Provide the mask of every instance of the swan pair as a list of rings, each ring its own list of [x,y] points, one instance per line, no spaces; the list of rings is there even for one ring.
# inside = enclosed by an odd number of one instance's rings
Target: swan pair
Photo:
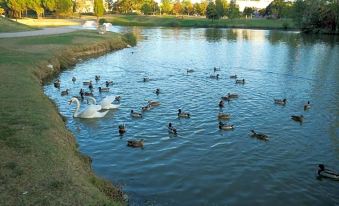
[[[88,105],[86,108],[81,111],[79,111],[80,109],[80,103],[78,99],[76,98],[72,98],[69,102],[69,104],[72,104],[74,102],[76,102],[77,106],[75,111],[73,115],[73,117],[84,118],[101,118],[105,116],[108,112],[109,111],[100,112],[100,110],[105,109],[115,109],[119,108],[120,105],[114,104],[111,103],[114,101],[115,97],[109,96],[102,100],[101,104],[100,105],[96,105],[96,100],[92,97],[88,97],[88,99],[92,101],[93,104]]]

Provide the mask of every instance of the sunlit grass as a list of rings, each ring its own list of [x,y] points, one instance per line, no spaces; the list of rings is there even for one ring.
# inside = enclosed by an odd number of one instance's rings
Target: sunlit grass
[[[6,18],[0,16],[0,32],[13,32],[26,31],[33,30],[35,29],[31,27],[17,22],[13,20]]]

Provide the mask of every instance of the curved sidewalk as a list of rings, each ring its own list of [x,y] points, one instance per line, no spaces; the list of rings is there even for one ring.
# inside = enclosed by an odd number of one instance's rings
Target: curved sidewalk
[[[0,33],[0,38],[6,38],[23,37],[36,36],[47,35],[60,34],[72,32],[78,30],[82,28],[80,27],[76,28],[78,27],[71,26],[73,27],[64,27],[48,28],[44,28],[40,30],[27,31],[21,32],[14,32],[4,33]]]

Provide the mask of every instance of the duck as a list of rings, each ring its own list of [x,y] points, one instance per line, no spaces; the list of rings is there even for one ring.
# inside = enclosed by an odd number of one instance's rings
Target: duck
[[[145,112],[150,110],[151,109],[151,105],[147,104],[149,105],[144,106],[141,108],[142,112]]]
[[[280,105],[284,105],[282,106],[286,105],[287,101],[285,97],[284,99],[274,99],[274,103]]]
[[[241,79],[243,80],[236,80],[235,83],[238,84],[245,84],[245,79]]]
[[[239,95],[235,93],[229,93],[228,92],[227,97],[231,99],[231,98],[235,99],[233,98],[238,98]]]
[[[121,135],[125,133],[126,132],[126,128],[125,124],[121,124],[118,126],[119,134]]]
[[[90,82],[88,88],[92,91],[93,90],[93,86],[92,82]]]
[[[106,87],[110,87],[109,86],[113,85],[113,81],[106,81],[105,83]]]
[[[139,139],[141,140],[128,140],[127,142],[127,146],[130,147],[138,148],[139,147],[143,148],[144,146],[144,139]]]
[[[115,96],[114,102],[118,102],[119,103],[121,99],[121,96]]]
[[[306,111],[306,110],[310,109],[311,105],[310,106],[310,101],[308,101],[304,106],[304,111]]]
[[[131,111],[131,116],[135,118],[142,118],[142,114],[141,113],[135,112],[132,110]]]
[[[109,88],[107,86],[106,88],[98,87],[100,93],[103,92],[109,92]]]
[[[210,75],[210,78],[215,79],[219,79],[219,74],[213,75],[214,74]]]
[[[168,132],[171,134],[177,134],[177,132],[176,128],[173,127],[171,122],[170,124],[169,122],[168,128]]]
[[[149,82],[151,80],[147,77],[144,77],[143,80],[143,82]]]
[[[230,79],[237,79],[237,75],[232,75],[231,74]]]
[[[155,91],[155,94],[158,95],[160,94],[160,89],[158,87]]]
[[[257,133],[253,130],[250,131],[252,132],[251,136],[256,138],[260,140],[267,141],[269,140],[268,136],[264,134],[260,133]]]
[[[98,81],[100,80],[100,75],[95,75],[95,80]]]
[[[94,96],[92,92],[84,92],[84,96],[89,96],[93,97]]]
[[[220,107],[224,107],[224,102],[225,101],[221,100],[218,105]]]
[[[187,73],[193,73],[195,71],[192,69],[187,69]]]
[[[83,85],[88,85],[92,83],[92,81],[85,81],[84,80]]]
[[[325,165],[321,164],[318,165],[319,168],[317,174],[318,172],[318,176],[322,177],[329,178],[336,180],[339,180],[339,172],[338,172],[331,170],[325,168]]]
[[[219,129],[222,130],[233,130],[235,128],[234,125],[227,125],[220,121],[219,124]]]
[[[218,115],[218,119],[222,120],[226,120],[230,119],[231,115],[230,114],[220,113]]]
[[[186,112],[182,112],[182,110],[180,109],[178,109],[178,117],[183,118],[190,118],[190,114]]]
[[[226,96],[222,96],[221,99],[226,101],[230,101],[231,99],[227,94]]]
[[[153,107],[161,105],[160,104],[160,102],[151,100],[148,100],[148,105],[152,106]]]
[[[65,96],[69,94],[69,89],[65,89],[67,90],[61,92],[61,96]]]
[[[76,77],[72,77],[72,82],[75,83],[76,81]]]
[[[302,123],[304,119],[304,116],[303,115],[297,116],[299,115],[292,115],[291,118],[292,120]]]
[[[58,78],[54,83],[54,87],[59,89],[61,84],[61,82]]]
[[[220,71],[220,68],[216,67],[215,66],[213,70],[215,71],[213,72]]]
[[[84,90],[82,89],[81,88],[79,94],[83,100],[84,97]]]

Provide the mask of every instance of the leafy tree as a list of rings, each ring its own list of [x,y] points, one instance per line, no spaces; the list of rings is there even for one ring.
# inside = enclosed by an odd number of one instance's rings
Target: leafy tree
[[[210,1],[212,2],[209,2],[209,3],[206,10],[206,16],[208,19],[212,19],[212,20],[216,19],[220,19],[219,18],[216,7],[217,6],[213,3],[215,2]]]
[[[243,13],[243,15],[247,16],[251,16],[255,10],[255,8],[251,7],[245,7]]]
[[[97,25],[99,25],[99,18],[103,16],[105,11],[103,4],[103,0],[94,0],[94,13],[97,18]]]
[[[178,0],[174,3],[173,8],[173,13],[176,15],[180,14],[182,9],[182,7],[180,1],[181,0]]]
[[[22,14],[22,13],[27,7],[26,8],[26,4],[25,0],[7,0],[7,5],[8,7],[11,11],[12,16],[14,16],[16,18],[21,18]]]
[[[26,3],[27,3],[27,7],[30,9],[31,9],[36,12],[37,18],[41,18],[39,17],[42,16],[44,12],[44,9],[43,9],[41,0],[27,0]]]
[[[2,15],[6,12],[5,11],[1,6],[0,8],[0,15]]]
[[[162,13],[169,14],[171,13],[173,9],[173,5],[171,1],[172,0],[162,0],[161,3],[161,7]]]
[[[216,0],[215,3],[217,12],[219,17],[223,17],[225,15],[227,7],[227,3],[226,0]]]
[[[55,9],[57,16],[67,16],[71,14],[72,12],[73,4],[72,0],[56,0],[56,9]]]
[[[237,5],[233,2],[231,2],[227,10],[226,11],[226,16],[227,14],[228,18],[232,19],[241,17],[240,16],[240,13],[238,5]]]
[[[206,11],[208,4],[207,0],[201,0],[200,4],[199,4],[201,12],[201,15],[205,15],[206,13]]]
[[[57,4],[56,6],[57,2],[56,0],[43,0],[42,3],[43,7],[47,10],[53,12],[56,10]]]
[[[193,14],[193,6],[190,0],[182,0],[182,13],[185,14],[189,15]]]

